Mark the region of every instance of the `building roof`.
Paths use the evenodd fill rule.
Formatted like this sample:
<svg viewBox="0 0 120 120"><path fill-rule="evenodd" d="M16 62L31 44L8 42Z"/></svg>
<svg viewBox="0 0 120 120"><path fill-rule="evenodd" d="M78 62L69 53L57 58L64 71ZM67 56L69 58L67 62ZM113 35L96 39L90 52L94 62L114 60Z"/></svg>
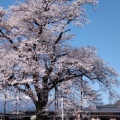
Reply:
<svg viewBox="0 0 120 120"><path fill-rule="evenodd" d="M96 113L105 112L109 112L120 113L120 100L118 101L117 102L113 104L109 104L105 105L97 106L95 110L91 110L91 113Z"/></svg>

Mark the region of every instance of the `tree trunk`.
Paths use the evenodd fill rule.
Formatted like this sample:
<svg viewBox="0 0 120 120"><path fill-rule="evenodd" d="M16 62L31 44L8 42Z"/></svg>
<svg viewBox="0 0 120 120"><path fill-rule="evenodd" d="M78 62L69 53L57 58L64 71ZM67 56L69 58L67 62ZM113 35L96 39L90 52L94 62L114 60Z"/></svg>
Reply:
<svg viewBox="0 0 120 120"><path fill-rule="evenodd" d="M46 113L45 108L48 102L48 94L49 92L47 84L48 78L46 77L43 78L42 88L40 89L37 84L39 80L39 75L38 74L34 74L33 76L35 83L36 84L34 84L37 95L38 100L36 101L34 101L34 103L36 107L36 120L46 120Z"/></svg>
<svg viewBox="0 0 120 120"><path fill-rule="evenodd" d="M40 106L42 105L37 104L36 109L36 120L46 120L47 116L46 115L46 111L44 111L44 109Z"/></svg>
<svg viewBox="0 0 120 120"><path fill-rule="evenodd" d="M47 118L47 116L45 115L46 114L41 111L40 111L36 113L36 120L46 120Z"/></svg>
<svg viewBox="0 0 120 120"><path fill-rule="evenodd" d="M37 100L35 104L36 108L36 120L47 120L47 117L45 109L48 102L48 91L44 91L44 93L43 91L38 100L38 102Z"/></svg>

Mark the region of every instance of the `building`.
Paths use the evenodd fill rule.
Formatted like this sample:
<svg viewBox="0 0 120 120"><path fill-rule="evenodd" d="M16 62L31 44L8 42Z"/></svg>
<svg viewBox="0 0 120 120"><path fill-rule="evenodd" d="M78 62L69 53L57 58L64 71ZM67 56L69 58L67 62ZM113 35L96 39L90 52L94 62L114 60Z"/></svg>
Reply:
<svg viewBox="0 0 120 120"><path fill-rule="evenodd" d="M5 117L5 120L31 120L31 118L34 114L35 116L35 111L26 111L23 113L24 112L12 113L6 114L0 113L0 120L4 120ZM46 116L45 120L53 120L54 112L53 111L49 111L47 114L47 118ZM45 111L45 113L46 113L46 112ZM44 114L44 113L43 112L43 114Z"/></svg>
<svg viewBox="0 0 120 120"><path fill-rule="evenodd" d="M120 101L118 101L114 104L110 104L106 105L97 106L95 110L91 110L90 113L91 120L120 120Z"/></svg>
<svg viewBox="0 0 120 120"><path fill-rule="evenodd" d="M30 120L30 117L34 114L19 114L21 113L15 114L11 114L13 113L9 114L5 114L5 115L2 113L0 113L0 120Z"/></svg>
<svg viewBox="0 0 120 120"><path fill-rule="evenodd" d="M117 101L117 102L113 104L109 104L105 105L97 106L95 110L91 110L87 109L81 110L76 111L76 114L75 115L71 114L74 112L70 111L67 111L67 114L65 110L64 111L64 119L67 120L120 120L120 101ZM4 115L2 112L0 115L0 120L3 120L4 118L5 117L6 119L7 120L30 120L30 117L33 115L35 115L35 111L34 110L32 111L27 111L23 113L25 114L15 114L11 113L9 114L5 114L5 116ZM56 118L57 116L57 120L61 120L61 114L60 116L56 115L55 114L54 110L52 111L48 110L50 111L47 111L47 120L52 120Z"/></svg>

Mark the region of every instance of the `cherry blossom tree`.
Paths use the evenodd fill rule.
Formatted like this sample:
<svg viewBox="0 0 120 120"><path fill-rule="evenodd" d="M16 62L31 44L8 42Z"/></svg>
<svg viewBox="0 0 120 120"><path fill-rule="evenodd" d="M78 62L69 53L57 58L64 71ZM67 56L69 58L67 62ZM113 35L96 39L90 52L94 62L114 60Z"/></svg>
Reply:
<svg viewBox="0 0 120 120"><path fill-rule="evenodd" d="M96 106L97 105L102 103L101 95L98 90L93 90L86 80L83 81L79 80L73 80L71 81L69 81L63 82L61 86L60 87L60 88L62 92L61 95L62 93L61 97L63 95L64 98L65 96L65 101L66 107L64 108L71 109L75 109L75 110L88 108L92 108ZM71 82L71 86L70 83L70 82Z"/></svg>
<svg viewBox="0 0 120 120"><path fill-rule="evenodd" d="M78 78L80 79L75 78L77 79L62 82L60 86L58 86L56 91L55 98L55 104L54 108L55 106L55 111L56 115L55 116L56 118L61 117L62 112L62 108L64 112L64 118L67 118L71 116L72 118L73 116L76 117L78 112L79 110L80 112L80 110L85 112L86 111L90 110L91 109L95 109L96 105L98 105L102 104L102 97L100 93L100 89L99 91L97 90L93 90L93 89L90 85L90 83L86 80L82 78L83 79ZM62 100L63 98L63 102L62 104ZM63 106L63 108L60 107Z"/></svg>
<svg viewBox="0 0 120 120"><path fill-rule="evenodd" d="M54 89L64 81L75 81L80 80L83 76L87 78L92 82L97 82L105 88L107 88L111 93L111 86L118 84L116 79L117 73L105 63L103 61L96 53L96 49L93 47L85 47L75 48L69 45L68 45L67 41L74 37L69 31L73 28L70 26L82 26L87 23L90 23L86 16L84 5L87 4L96 5L98 0L25 0L25 2L16 4L17 5L11 6L7 11L0 7L0 82L1 88L9 87L13 87L17 90L30 97L34 104L35 104L37 117L36 120L43 120L45 116L42 114L45 108L48 103L48 99L50 91Z"/></svg>

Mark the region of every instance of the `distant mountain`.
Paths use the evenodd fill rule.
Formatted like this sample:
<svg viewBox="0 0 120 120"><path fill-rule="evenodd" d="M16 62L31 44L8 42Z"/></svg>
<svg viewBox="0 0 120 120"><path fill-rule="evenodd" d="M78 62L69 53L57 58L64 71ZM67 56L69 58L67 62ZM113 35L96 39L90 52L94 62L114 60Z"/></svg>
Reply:
<svg viewBox="0 0 120 120"><path fill-rule="evenodd" d="M6 102L6 113L10 113L16 111L35 111L35 107L32 101L30 99L28 100L17 100L17 104L16 101L12 100ZM0 102L0 113L4 113L4 100L3 100L1 101ZM54 103L54 101L50 106L49 104L48 111L54 111L55 106Z"/></svg>
<svg viewBox="0 0 120 120"><path fill-rule="evenodd" d="M28 110L32 111L35 111L35 107L33 103L28 100L28 101L21 100L16 103L16 102L12 100L7 102L6 103L6 113L10 113L14 111L30 111ZM3 113L4 111L4 101L0 101L0 113Z"/></svg>

